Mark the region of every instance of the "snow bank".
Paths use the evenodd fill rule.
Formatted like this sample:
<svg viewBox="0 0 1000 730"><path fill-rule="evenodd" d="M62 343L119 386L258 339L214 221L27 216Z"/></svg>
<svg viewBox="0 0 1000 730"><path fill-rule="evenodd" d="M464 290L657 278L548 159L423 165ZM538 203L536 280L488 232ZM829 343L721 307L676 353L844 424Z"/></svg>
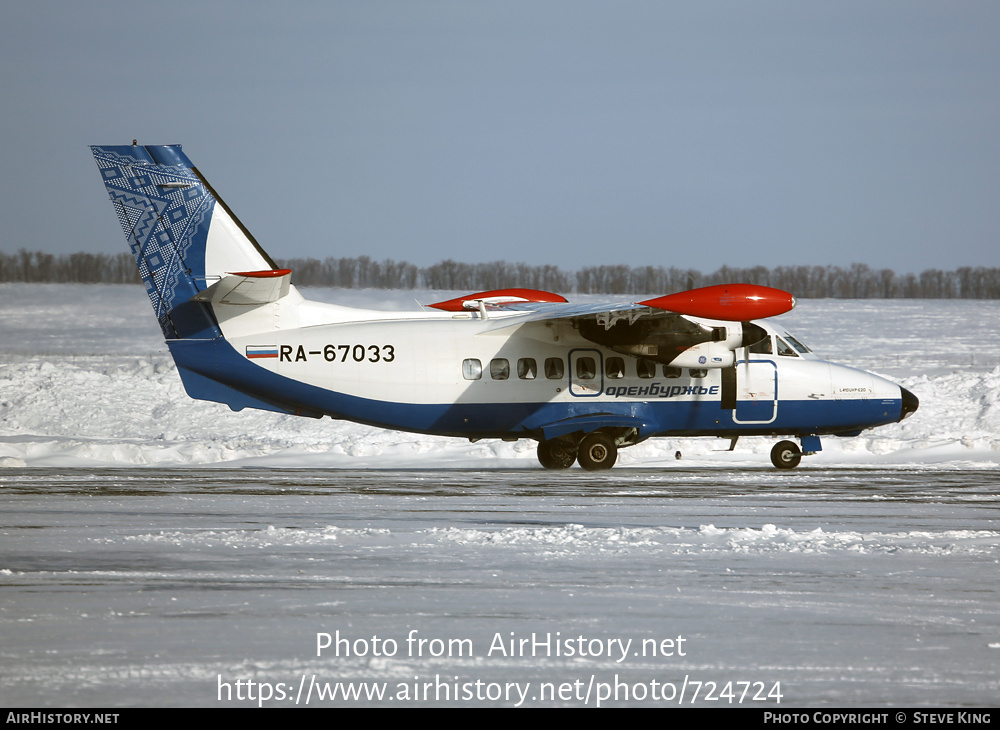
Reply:
<svg viewBox="0 0 1000 730"><path fill-rule="evenodd" d="M305 419L249 409L236 414L223 405L188 399L162 342L142 288L129 286L29 285L6 284L0 292L0 467L37 466L133 466L404 467L537 468L533 442L476 442L400 433L326 419ZM995 302L806 300L781 322L821 355L835 361L877 371L911 389L920 399L920 409L908 420L849 439L825 438L823 451L804 463L809 466L915 465L954 468L999 466L1000 458L1000 303ZM724 452L729 441L705 439L652 440L620 453L621 467L719 466L766 466L772 439L743 438L734 452ZM308 297L358 306L417 308L416 301L434 301L447 292L340 292L309 289Z"/></svg>

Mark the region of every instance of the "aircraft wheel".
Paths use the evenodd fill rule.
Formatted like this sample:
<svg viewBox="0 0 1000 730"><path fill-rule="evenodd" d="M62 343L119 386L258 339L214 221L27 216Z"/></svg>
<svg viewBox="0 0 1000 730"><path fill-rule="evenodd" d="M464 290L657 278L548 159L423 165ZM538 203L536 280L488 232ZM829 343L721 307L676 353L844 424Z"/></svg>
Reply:
<svg viewBox="0 0 1000 730"><path fill-rule="evenodd" d="M770 457L773 465L779 469L791 469L796 467L801 462L802 454L797 444L791 441L786 440L778 443L772 448Z"/></svg>
<svg viewBox="0 0 1000 730"><path fill-rule="evenodd" d="M537 456L539 461L544 468L553 470L569 468L576 460L576 454L571 443L560 442L556 439L545 441L539 441L537 449Z"/></svg>
<svg viewBox="0 0 1000 730"><path fill-rule="evenodd" d="M617 457L617 447L612 439L603 434L594 432L586 436L580 444L577 457L581 467L590 471L610 469L615 464Z"/></svg>

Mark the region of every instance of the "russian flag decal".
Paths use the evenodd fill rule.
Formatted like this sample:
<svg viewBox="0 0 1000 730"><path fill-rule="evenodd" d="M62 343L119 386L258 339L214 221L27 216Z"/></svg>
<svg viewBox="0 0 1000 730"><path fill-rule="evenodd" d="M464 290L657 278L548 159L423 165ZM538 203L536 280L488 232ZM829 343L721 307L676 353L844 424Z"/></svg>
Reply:
<svg viewBox="0 0 1000 730"><path fill-rule="evenodd" d="M251 359L278 358L279 354L278 345L248 346L246 348L246 358Z"/></svg>

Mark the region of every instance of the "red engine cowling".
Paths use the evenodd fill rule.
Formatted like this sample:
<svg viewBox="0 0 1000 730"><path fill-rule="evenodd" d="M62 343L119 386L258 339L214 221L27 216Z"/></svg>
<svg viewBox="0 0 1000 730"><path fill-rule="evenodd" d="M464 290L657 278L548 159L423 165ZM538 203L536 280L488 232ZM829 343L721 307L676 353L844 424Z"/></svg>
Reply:
<svg viewBox="0 0 1000 730"><path fill-rule="evenodd" d="M795 306L795 299L790 293L774 288L749 284L729 284L705 287L676 293L644 301L639 304L685 315L728 321L745 321L776 316L789 311Z"/></svg>

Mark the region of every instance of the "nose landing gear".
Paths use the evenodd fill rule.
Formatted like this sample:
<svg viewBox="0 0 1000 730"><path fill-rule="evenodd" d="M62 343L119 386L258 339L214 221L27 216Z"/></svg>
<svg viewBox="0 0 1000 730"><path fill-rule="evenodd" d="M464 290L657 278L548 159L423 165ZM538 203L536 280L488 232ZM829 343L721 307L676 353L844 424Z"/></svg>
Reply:
<svg viewBox="0 0 1000 730"><path fill-rule="evenodd" d="M777 443L772 449L770 455L771 461L774 466L779 469L791 469L796 467L800 463L802 456L802 452L797 444L791 441L785 440Z"/></svg>

